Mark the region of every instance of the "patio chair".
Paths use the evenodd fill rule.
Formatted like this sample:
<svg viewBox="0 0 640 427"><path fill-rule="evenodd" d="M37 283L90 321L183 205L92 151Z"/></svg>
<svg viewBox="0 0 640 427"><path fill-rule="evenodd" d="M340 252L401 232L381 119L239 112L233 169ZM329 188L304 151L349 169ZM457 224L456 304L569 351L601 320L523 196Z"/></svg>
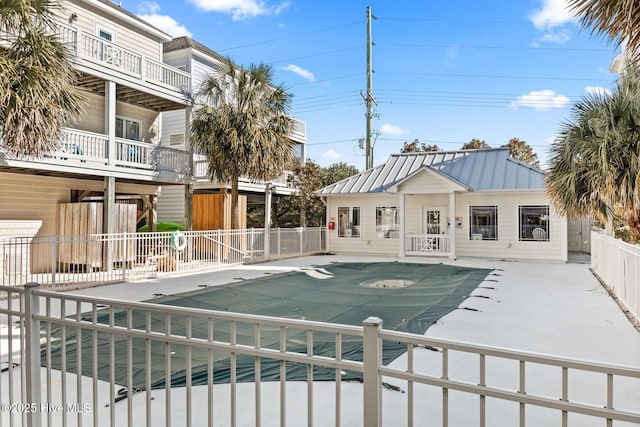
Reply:
<svg viewBox="0 0 640 427"><path fill-rule="evenodd" d="M543 229L539 227L533 228L532 235L535 240L546 240L546 231Z"/></svg>

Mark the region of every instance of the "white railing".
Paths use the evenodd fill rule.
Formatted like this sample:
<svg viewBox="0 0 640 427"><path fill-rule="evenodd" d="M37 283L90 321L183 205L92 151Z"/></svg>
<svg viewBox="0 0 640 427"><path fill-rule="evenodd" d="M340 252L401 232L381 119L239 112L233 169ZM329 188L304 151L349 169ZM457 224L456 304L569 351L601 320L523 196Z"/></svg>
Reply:
<svg viewBox="0 0 640 427"><path fill-rule="evenodd" d="M107 154L108 138L106 135L78 130L72 129L64 129L59 154L62 159L70 158L74 158L82 160L96 160L103 161L107 159Z"/></svg>
<svg viewBox="0 0 640 427"><path fill-rule="evenodd" d="M0 417L3 425L166 425L289 425L291 413L303 416L292 421L300 425L363 425L367 427L427 425L449 426L449 419L464 413L463 425L559 425L566 426L613 425L614 421L640 423L639 397L640 367L619 366L463 343L382 329L382 321L368 317L361 326L354 326L104 299L40 290L36 283L22 288L0 287L7 297L0 311L1 327L6 331L0 342L0 353L5 356L6 370L0 376L3 408ZM381 363L386 342L406 346L407 353L386 367ZM305 373L306 386L287 383L289 369L298 365ZM333 374L335 385L314 381L314 372L319 369ZM343 354L342 343L360 341L362 352ZM250 385L239 384L238 365L251 370ZM333 353L315 347L314 336L323 336L322 343L333 342ZM263 381L262 365L275 361L269 381ZM362 385L342 381L361 377ZM222 386L215 376L226 377Z"/></svg>
<svg viewBox="0 0 640 427"><path fill-rule="evenodd" d="M196 155L194 158L194 178L201 181L210 181L207 175L208 163L201 155ZM269 182L271 184L278 187L282 187L291 188L292 186L289 179L294 173L290 171L284 171L283 174ZM240 177L240 183L248 183L256 185L264 185L268 182L259 180L257 181L253 181L245 177Z"/></svg>
<svg viewBox="0 0 640 427"><path fill-rule="evenodd" d="M292 118L293 125L291 131L291 138L294 140L299 141L301 140L306 142L307 138L306 133L306 122L295 118Z"/></svg>
<svg viewBox="0 0 640 427"><path fill-rule="evenodd" d="M182 93L190 89L191 76L187 73L171 66L146 57L141 54L96 36L81 31L62 23L58 23L58 35L61 41L68 46L80 58L118 70L118 71L145 81Z"/></svg>
<svg viewBox="0 0 640 427"><path fill-rule="evenodd" d="M16 237L0 240L0 284L14 286L36 281L46 287L58 290L77 288L163 276L187 274L215 270L239 264L265 261L264 229L222 230L184 232L128 233L84 235L62 235L27 237ZM323 242L324 230L320 228L296 228L292 229L274 229L271 233L269 259L300 256L321 252L324 247Z"/></svg>
<svg viewBox="0 0 640 427"><path fill-rule="evenodd" d="M188 177L190 173L190 153L185 151L148 143L119 138L115 139L115 152L110 154L108 149L109 141L107 135L67 128L63 132L59 148L55 153L43 158L29 160L34 163L52 163L60 165L71 165L70 160L74 160L77 166L107 170L112 170L113 167L172 173L176 174L183 178ZM109 161L112 156L114 160L112 167Z"/></svg>
<svg viewBox="0 0 640 427"><path fill-rule="evenodd" d="M420 255L445 256L450 254L450 236L441 234L405 234L405 255Z"/></svg>
<svg viewBox="0 0 640 427"><path fill-rule="evenodd" d="M591 265L593 270L612 290L616 295L628 308L640 321L640 246L629 244L619 239L605 235L601 232L591 231Z"/></svg>

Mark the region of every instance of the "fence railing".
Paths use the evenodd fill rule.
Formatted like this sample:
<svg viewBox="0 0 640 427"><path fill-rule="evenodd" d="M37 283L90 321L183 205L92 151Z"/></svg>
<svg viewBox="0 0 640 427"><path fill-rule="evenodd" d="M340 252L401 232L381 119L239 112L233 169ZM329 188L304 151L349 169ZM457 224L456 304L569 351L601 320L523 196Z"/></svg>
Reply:
<svg viewBox="0 0 640 427"><path fill-rule="evenodd" d="M634 314L636 318L640 320L640 246L629 244L623 241L599 232L591 232L591 265L596 274L610 287L616 295L628 308Z"/></svg>
<svg viewBox="0 0 640 427"><path fill-rule="evenodd" d="M265 260L264 240L264 229L243 230L222 230L178 232L93 234L89 235L62 235L6 238L0 241L0 284L12 286L33 282L58 290L157 277L164 275L177 275L217 270L226 267L246 263L252 263ZM324 230L320 228L294 228L290 229L274 229L270 231L269 259L307 255L323 251Z"/></svg>
<svg viewBox="0 0 640 427"><path fill-rule="evenodd" d="M434 234L405 234L405 254L410 255L429 255L442 256L450 254L450 235Z"/></svg>
<svg viewBox="0 0 640 427"><path fill-rule="evenodd" d="M328 425L401 426L428 425L556 425L571 426L610 425L615 421L639 423L640 367L619 366L456 342L383 329L378 318L367 318L361 326L353 326L123 301L40 290L36 283L23 288L0 287L9 297L0 309L1 326L4 331L0 346L7 368L0 374L1 424L56 425L192 425L197 421L199 425ZM381 364L385 343L406 345L407 353L387 366ZM342 352L342 342L360 340L363 356ZM317 370L331 373L336 383L320 387L315 378ZM287 384L289 371L296 366L303 375L306 383ZM334 342L332 353L315 348L314 337L323 336L322 343ZM240 367L250 370L249 378L240 376ZM266 362L274 362L267 382ZM342 380L360 378L362 385ZM299 414L292 422L291 414Z"/></svg>

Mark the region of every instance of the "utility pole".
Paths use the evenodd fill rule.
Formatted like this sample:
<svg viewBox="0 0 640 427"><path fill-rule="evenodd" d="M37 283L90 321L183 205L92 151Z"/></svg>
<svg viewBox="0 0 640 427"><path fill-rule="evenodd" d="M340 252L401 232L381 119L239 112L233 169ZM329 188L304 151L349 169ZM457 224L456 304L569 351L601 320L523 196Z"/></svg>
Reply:
<svg viewBox="0 0 640 427"><path fill-rule="evenodd" d="M366 162L366 170L373 168L373 153L372 132L373 104L377 104L372 92L372 76L373 72L372 65L372 47L374 43L372 42L371 19L377 19L371 13L371 7L368 5L366 9L367 19L367 91L366 96L361 93L366 105L366 133L365 140Z"/></svg>

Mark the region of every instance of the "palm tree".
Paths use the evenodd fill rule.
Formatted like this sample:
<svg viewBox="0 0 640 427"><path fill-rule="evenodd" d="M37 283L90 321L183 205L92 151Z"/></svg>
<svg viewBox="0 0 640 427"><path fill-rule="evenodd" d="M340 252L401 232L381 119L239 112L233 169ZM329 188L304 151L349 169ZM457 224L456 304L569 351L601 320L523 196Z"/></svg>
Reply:
<svg viewBox="0 0 640 427"><path fill-rule="evenodd" d="M75 86L76 74L71 63L69 51L55 36L54 8L58 7L57 2L45 0L1 0L0 5L0 73L2 80L0 87L0 144L8 154L19 158L43 156L57 150L62 132L62 127L71 123L82 111L82 97Z"/></svg>
<svg viewBox="0 0 640 427"><path fill-rule="evenodd" d="M590 214L607 223L607 232L611 234L614 212L617 207L621 208L626 223L630 226L632 237L636 239L640 238L640 191L640 78L636 69L632 68L621 78L611 94L593 94L586 96L573 107L573 120L565 123L559 137L552 146L550 156L550 168L546 178L549 195L559 212L570 217L578 217Z"/></svg>
<svg viewBox="0 0 640 427"><path fill-rule="evenodd" d="M569 0L568 4L571 11L578 17L582 26L586 28L591 28L592 33L603 35L611 41L621 42L625 42L632 60L638 59L640 52L640 34L637 30L640 26L640 2L633 0Z"/></svg>
<svg viewBox="0 0 640 427"><path fill-rule="evenodd" d="M194 151L205 156L208 163L208 179L231 183L231 194L232 228L238 228L238 184L240 176L254 180L269 181L281 175L284 169L291 166L295 160L293 150L294 142L288 138L292 125L292 120L287 114L291 101L291 97L282 86L273 83L274 71L270 65L262 64L257 65L253 64L246 68L236 66L229 58L222 58L214 70L203 82L195 97L197 104L194 109L191 127L191 141Z"/></svg>

